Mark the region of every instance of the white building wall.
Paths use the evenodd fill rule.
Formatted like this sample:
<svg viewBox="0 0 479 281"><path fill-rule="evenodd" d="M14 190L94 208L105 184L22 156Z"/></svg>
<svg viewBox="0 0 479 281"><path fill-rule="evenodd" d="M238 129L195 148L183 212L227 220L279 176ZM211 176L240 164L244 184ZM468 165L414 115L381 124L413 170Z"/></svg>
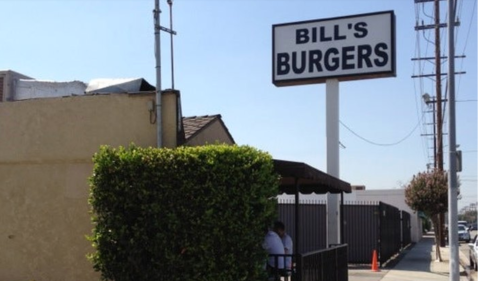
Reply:
<svg viewBox="0 0 479 281"><path fill-rule="evenodd" d="M80 81L62 82L46 81L42 81L30 79L19 79L15 85L15 89L14 100L25 100L37 98L47 98L56 97L75 96L84 95L87 85Z"/></svg>
<svg viewBox="0 0 479 281"><path fill-rule="evenodd" d="M411 217L411 238L412 242L418 242L422 237L422 222L417 213L408 206L405 202L405 189L382 189L380 190L362 190L354 191L353 194L355 193L356 201L380 201L387 204L391 205L399 209L410 213Z"/></svg>

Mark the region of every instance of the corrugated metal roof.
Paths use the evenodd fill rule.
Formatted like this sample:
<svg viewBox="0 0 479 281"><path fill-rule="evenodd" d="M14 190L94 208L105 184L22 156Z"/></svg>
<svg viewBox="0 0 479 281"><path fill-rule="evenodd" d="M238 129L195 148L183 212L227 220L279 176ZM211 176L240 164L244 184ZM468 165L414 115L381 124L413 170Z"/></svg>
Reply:
<svg viewBox="0 0 479 281"><path fill-rule="evenodd" d="M98 79L94 79L89 82L88 86L85 90L87 94L104 93L130 93L146 91L155 91L156 88L147 82L144 78L100 78Z"/></svg>

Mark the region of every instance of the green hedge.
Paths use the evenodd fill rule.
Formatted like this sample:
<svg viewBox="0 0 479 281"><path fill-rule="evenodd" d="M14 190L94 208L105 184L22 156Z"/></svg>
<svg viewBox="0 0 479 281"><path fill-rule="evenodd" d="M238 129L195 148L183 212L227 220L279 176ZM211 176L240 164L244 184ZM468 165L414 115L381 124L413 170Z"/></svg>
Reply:
<svg viewBox="0 0 479 281"><path fill-rule="evenodd" d="M95 269L101 272L103 280L129 281L154 280L182 281L189 280L221 281L260 280L264 274L265 251L260 247L264 236L263 228L276 217L276 200L271 199L278 194L278 175L274 173L271 155L246 146L209 145L200 147L184 147L172 149L141 148L134 146L115 149L103 146L94 157L94 173L90 180L90 194L89 203L92 209L92 219L95 225L90 239L97 251L89 256Z"/></svg>

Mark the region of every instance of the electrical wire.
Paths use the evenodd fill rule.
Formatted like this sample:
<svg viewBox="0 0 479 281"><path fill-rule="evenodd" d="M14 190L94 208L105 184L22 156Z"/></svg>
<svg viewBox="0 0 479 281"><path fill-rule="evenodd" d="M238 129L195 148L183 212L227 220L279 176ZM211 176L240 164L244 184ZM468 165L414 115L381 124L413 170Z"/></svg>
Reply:
<svg viewBox="0 0 479 281"><path fill-rule="evenodd" d="M446 125L447 119L446 113L447 103L447 98L449 88L448 81L446 83L443 100L445 101L442 113L442 121L443 127L445 123ZM469 40L471 26L473 21L472 20L475 14L475 9L477 1L475 0L474 1L471 18L469 22L469 25L465 41L464 49L462 54L464 54L467 46L468 38ZM460 1L458 10L457 8L455 17L460 18L461 18L463 5L463 1ZM457 32L455 32L454 44L455 48L455 50L458 44L458 36L460 28L460 27L461 26L457 27ZM457 84L456 91L458 93L460 93L459 88L460 88L461 74L459 77L459 83ZM464 59L462 59L460 69L462 69L463 65Z"/></svg>
<svg viewBox="0 0 479 281"><path fill-rule="evenodd" d="M364 141L370 144L378 146L393 146L397 145L401 143L410 137L419 126L421 123L420 121L416 124L414 128L404 137L398 141L391 143L380 143L373 141L370 140L363 137L354 131L340 120L339 123L354 135Z"/></svg>
<svg viewBox="0 0 479 281"><path fill-rule="evenodd" d="M418 118L418 122L420 122L422 126L420 127L421 135L428 135L428 128L427 121L424 113L424 103L419 103L423 106L418 106L418 101L422 100L422 95L427 92L425 89L424 81L425 79L421 76L425 74L426 66L433 66L434 64L429 60L418 60L413 65L413 69L412 73L415 73L417 65L418 76L417 82L414 82L414 88L416 99L416 110ZM432 57L428 55L430 49L429 47L434 43L429 39L432 35L431 30L416 31L415 53L417 58ZM424 20L420 18L421 12L426 18L426 20L430 25L433 21L433 17L427 13L425 3L420 4L415 4L415 14L416 26L418 26L420 21L424 26ZM430 140L427 138L422 138L422 149L424 158L427 163L433 156L430 153ZM425 48L421 48L421 35L426 43ZM431 9L430 14L434 13L430 5Z"/></svg>
<svg viewBox="0 0 479 281"><path fill-rule="evenodd" d="M465 42L464 47L462 53L462 55L465 55L466 48L468 44L469 39L472 25L474 16L476 15L476 10L477 0L474 0L473 8L471 10L471 16L469 22L468 30L467 30ZM459 90L461 82L461 77L460 75L458 80L457 87L459 94L460 92ZM460 69L463 69L463 64L465 60L463 58L461 61ZM462 4L461 6L461 11L462 9Z"/></svg>
<svg viewBox="0 0 479 281"><path fill-rule="evenodd" d="M423 30L422 32L418 30L416 38L416 49L418 57L434 57L428 55L429 51L429 46L434 45L430 38L432 32ZM430 15L433 13L426 12L426 6L424 2L423 3L415 5L416 25L420 22L424 25L424 20L420 18L421 13L425 17L425 21L428 22L434 21L434 18ZM463 54L464 55L470 35L473 19L476 14L476 9L477 0L474 0L473 7L471 10L471 17L469 21L467 34L466 37ZM419 60L417 61L419 76L423 75L426 69L426 63L430 63L434 67L436 62L428 60L423 61ZM464 0L456 2L454 16L458 20L462 17ZM447 42L445 34L445 28L442 30L440 46L442 44L442 53L446 49L445 45ZM443 125L447 122L446 110L447 106L447 101L445 101L444 106L442 110L442 120L440 120ZM419 95L421 96L427 91L424 91L424 86L423 77L419 77ZM444 93L441 93L441 99L445 100L448 92L448 84L446 80L446 84L444 88ZM459 27L457 27L457 32L455 32L454 44L456 47L459 40ZM427 131L426 123L429 121L423 116L422 121L424 122L422 127L421 132ZM421 32L423 42L426 42L426 46L421 51L421 42L419 34ZM447 61L449 59L456 59L454 58L448 58L445 60L440 62L442 67ZM461 76L459 76L459 83L456 84L456 88L460 89ZM427 77L434 83L436 79L433 77ZM460 69L463 69L464 59L462 59ZM448 12L444 12L442 16L448 17ZM424 138L427 147L429 142L427 138ZM414 91L416 91L416 96L418 90L415 83ZM426 149L429 156L430 149ZM419 109L417 112L419 118ZM434 68L431 72L435 72ZM421 97L418 98L420 101ZM428 5L427 7L432 7Z"/></svg>

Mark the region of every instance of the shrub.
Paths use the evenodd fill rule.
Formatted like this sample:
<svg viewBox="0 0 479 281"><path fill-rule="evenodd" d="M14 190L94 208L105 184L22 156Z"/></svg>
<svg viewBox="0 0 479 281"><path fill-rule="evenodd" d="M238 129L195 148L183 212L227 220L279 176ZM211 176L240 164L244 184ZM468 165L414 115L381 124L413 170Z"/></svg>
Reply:
<svg viewBox="0 0 479 281"><path fill-rule="evenodd" d="M406 186L405 193L405 202L414 210L424 212L427 216L433 220L436 242L436 258L438 261L442 261L441 252L439 248L442 234L443 227L441 223L440 224L439 214L447 211L448 207L448 180L447 173L438 169L426 172L421 172L414 176L410 183Z"/></svg>
<svg viewBox="0 0 479 281"><path fill-rule="evenodd" d="M263 273L266 254L260 246L264 236L263 228L274 219L276 211L276 201L271 199L278 194L278 177L273 170L273 161L268 154L246 146L211 145L200 147L184 147L173 149L140 148L135 146L117 149L102 147L94 157L94 173L90 180L91 185L89 203L92 209L92 219L95 225L90 239L97 251L89 256L95 269L101 272L103 280L130 281L153 280L202 280L215 281L260 280Z"/></svg>
<svg viewBox="0 0 479 281"><path fill-rule="evenodd" d="M406 186L405 195L405 202L414 210L423 212L430 217L447 211L448 205L448 183L447 172L436 169L434 171L422 172L414 176L410 183Z"/></svg>

